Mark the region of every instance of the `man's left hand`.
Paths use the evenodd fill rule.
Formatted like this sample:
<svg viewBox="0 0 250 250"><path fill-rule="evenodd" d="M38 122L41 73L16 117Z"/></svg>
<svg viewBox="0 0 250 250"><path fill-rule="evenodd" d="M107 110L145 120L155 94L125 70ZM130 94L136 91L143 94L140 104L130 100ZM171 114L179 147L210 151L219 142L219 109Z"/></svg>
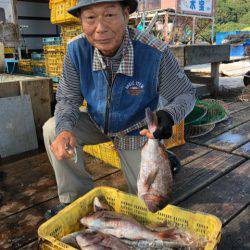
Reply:
<svg viewBox="0 0 250 250"><path fill-rule="evenodd" d="M156 115L158 119L158 125L156 130L153 134L147 129L142 129L144 130L140 131L140 135L145 136L146 136L150 139L160 139L158 140L165 139L169 139L172 135L172 128L174 124L173 120L171 116L168 112L161 110L160 110L156 112Z"/></svg>

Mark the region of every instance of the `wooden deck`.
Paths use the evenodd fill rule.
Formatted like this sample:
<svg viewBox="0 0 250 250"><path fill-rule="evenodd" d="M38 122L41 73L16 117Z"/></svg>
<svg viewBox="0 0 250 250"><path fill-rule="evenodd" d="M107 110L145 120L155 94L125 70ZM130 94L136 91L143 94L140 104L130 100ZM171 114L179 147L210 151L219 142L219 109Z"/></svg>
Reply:
<svg viewBox="0 0 250 250"><path fill-rule="evenodd" d="M215 130L206 136L188 141L185 145L172 149L179 157L183 165L181 172L175 176L175 185L172 203L181 207L211 213L219 217L223 224L222 238L218 249L250 249L250 237L249 222L250 212L249 208L250 198L250 102L237 103L229 102L228 106L230 113L230 118L216 126ZM44 221L43 216L45 211L58 203L56 184L52 168L45 152L37 152L19 159L11 158L7 160L2 160L0 168L1 173L0 178L0 249L37 249L37 228ZM94 178L96 185L110 185L125 191L127 190L126 184L121 171L105 164L87 155L87 168Z"/></svg>

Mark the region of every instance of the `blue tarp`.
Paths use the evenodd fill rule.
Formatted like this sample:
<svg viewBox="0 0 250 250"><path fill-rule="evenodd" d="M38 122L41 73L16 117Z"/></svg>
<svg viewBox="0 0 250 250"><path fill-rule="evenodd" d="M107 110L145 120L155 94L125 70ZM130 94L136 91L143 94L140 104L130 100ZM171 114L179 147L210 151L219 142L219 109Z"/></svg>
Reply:
<svg viewBox="0 0 250 250"><path fill-rule="evenodd" d="M216 44L222 44L222 41L227 37L230 35L234 35L245 34L250 34L250 31L230 31L226 32L218 32L216 35Z"/></svg>

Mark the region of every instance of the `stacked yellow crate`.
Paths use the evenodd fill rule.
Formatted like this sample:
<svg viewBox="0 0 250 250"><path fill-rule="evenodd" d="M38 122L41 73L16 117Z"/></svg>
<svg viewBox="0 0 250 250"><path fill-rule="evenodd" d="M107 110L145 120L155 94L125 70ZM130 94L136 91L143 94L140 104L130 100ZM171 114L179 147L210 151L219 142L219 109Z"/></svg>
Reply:
<svg viewBox="0 0 250 250"><path fill-rule="evenodd" d="M63 63L65 52L65 47L61 45L47 45L45 46L44 47L45 62L46 70L46 74L51 77L56 77L60 78L62 71Z"/></svg>
<svg viewBox="0 0 250 250"><path fill-rule="evenodd" d="M32 64L32 60L30 59L23 59L19 61L18 64L19 72L25 74L32 74L33 72Z"/></svg>
<svg viewBox="0 0 250 250"><path fill-rule="evenodd" d="M68 9L76 5L77 0L50 0L49 6L51 11L51 23L61 26L61 37L47 38L43 39L44 45L45 60L46 68L46 72L48 76L53 77L54 80L58 82L62 72L64 58L66 51L67 42L75 36L81 33L81 27L79 24L79 19L78 19L67 13Z"/></svg>
<svg viewBox="0 0 250 250"><path fill-rule="evenodd" d="M74 16L71 15L66 11L77 4L77 0L50 0L49 6L51 11L51 23L59 25L66 24L78 23L79 21L79 19L74 17Z"/></svg>
<svg viewBox="0 0 250 250"><path fill-rule="evenodd" d="M69 41L75 37L81 34L82 34L82 28L80 24L69 24L67 25L62 25L61 28L61 35L62 41L64 46L66 46Z"/></svg>

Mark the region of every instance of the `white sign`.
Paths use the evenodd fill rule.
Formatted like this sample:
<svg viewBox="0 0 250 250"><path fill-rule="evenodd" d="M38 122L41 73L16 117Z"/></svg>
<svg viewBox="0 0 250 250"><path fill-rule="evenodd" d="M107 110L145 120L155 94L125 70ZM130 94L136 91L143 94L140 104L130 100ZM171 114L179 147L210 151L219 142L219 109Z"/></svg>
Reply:
<svg viewBox="0 0 250 250"><path fill-rule="evenodd" d="M213 7L213 0L181 0L181 11L190 13L195 14L199 14L212 15Z"/></svg>

